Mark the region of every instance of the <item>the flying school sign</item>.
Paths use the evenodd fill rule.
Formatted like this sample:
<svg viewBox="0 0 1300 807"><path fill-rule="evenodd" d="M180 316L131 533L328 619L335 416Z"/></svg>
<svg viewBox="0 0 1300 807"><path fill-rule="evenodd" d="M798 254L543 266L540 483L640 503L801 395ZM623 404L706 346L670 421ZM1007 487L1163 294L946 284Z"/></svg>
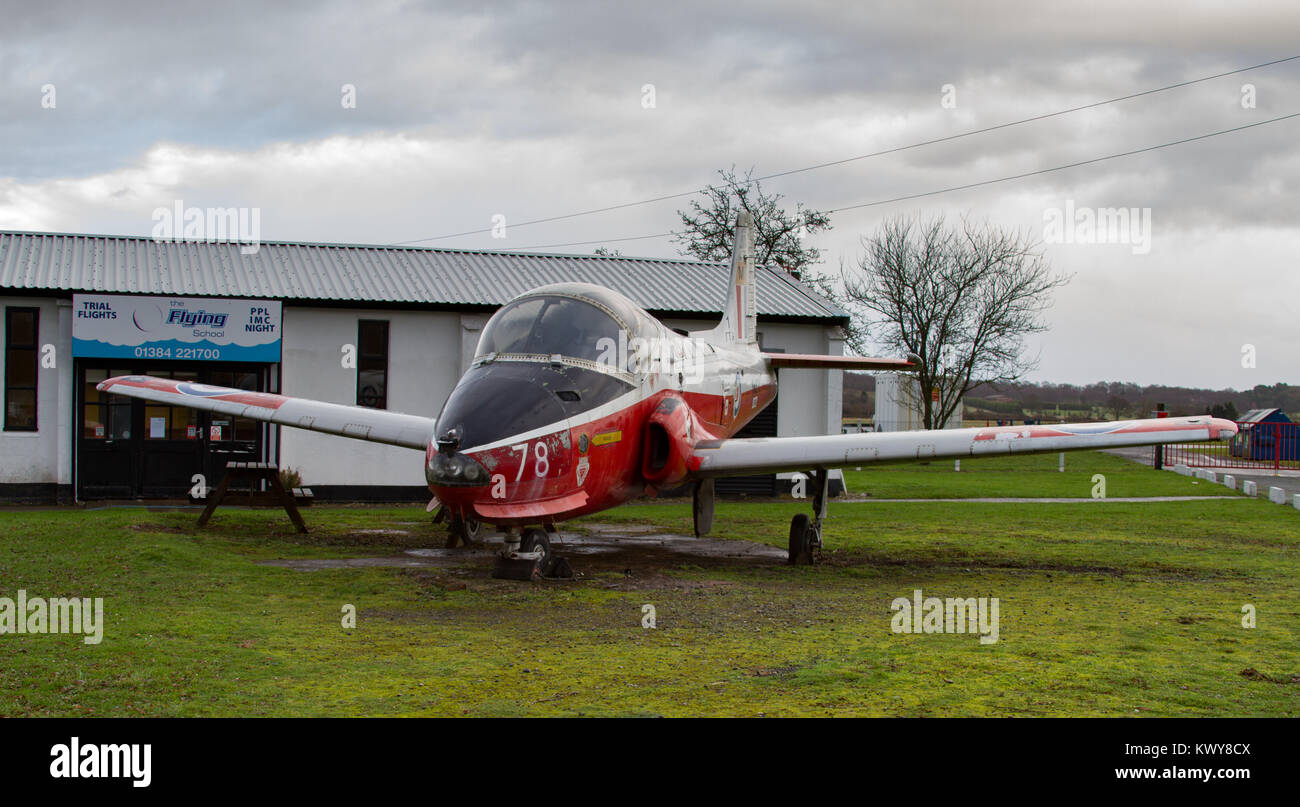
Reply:
<svg viewBox="0 0 1300 807"><path fill-rule="evenodd" d="M77 357L266 362L280 362L281 304L277 301L243 300L238 299L76 294L73 299L73 355Z"/></svg>

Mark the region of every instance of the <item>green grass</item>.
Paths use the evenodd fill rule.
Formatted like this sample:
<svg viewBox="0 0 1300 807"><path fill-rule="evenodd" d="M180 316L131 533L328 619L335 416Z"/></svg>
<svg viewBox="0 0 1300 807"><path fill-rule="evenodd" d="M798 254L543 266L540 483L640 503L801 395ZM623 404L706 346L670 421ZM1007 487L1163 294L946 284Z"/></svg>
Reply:
<svg viewBox="0 0 1300 807"><path fill-rule="evenodd" d="M970 498L993 497L1031 498L1091 498L1096 474L1104 475L1106 497L1215 495L1232 496L1232 492L1221 486L1167 472L1158 472L1149 467L1115 456L1098 452L1066 453L1066 471L1059 472L1059 455L1055 453L962 459L960 471L955 471L953 460L938 460L925 464L916 463L863 466L861 471L845 469L845 481L850 495L878 498Z"/></svg>
<svg viewBox="0 0 1300 807"><path fill-rule="evenodd" d="M441 533L420 508L310 508L311 536L295 536L282 512L220 510L209 530L197 531L191 511L103 510L0 511L0 595L104 596L107 622L103 644L87 647L75 636L0 636L0 716L27 715L1261 715L1300 716L1300 642L1300 513L1262 501L1225 500L1163 503L1029 504L832 502L824 564L794 569L773 561L679 558L653 569L633 559L633 577L602 571L570 583L521 584L490 580L483 555L438 569L363 568L303 572L255 564L260 559L389 555L411 547L441 545ZM892 634L890 603L917 588L928 596L999 597L1000 642L981 646L975 636ZM807 504L720 502L715 536L784 546L790 517ZM690 506L681 502L632 504L575 523L575 531L621 522L688 532ZM1130 495L1147 495L1169 476L1137 469ZM340 610L346 602L358 608L357 628L340 627ZM1242 628L1241 607L1248 602L1257 608L1258 627ZM642 605L657 610L658 628L642 629ZM573 556L580 572L591 556Z"/></svg>

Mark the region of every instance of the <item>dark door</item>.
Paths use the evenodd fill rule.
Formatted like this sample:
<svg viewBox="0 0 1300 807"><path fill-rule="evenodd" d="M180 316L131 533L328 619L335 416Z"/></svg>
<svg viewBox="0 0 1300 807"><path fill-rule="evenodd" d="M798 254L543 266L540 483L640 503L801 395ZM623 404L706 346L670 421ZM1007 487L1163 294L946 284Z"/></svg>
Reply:
<svg viewBox="0 0 1300 807"><path fill-rule="evenodd" d="M227 461L260 461L265 428L258 422L118 396L104 396L95 389L98 382L115 375L138 374L260 391L266 374L261 368L245 369L190 367L135 366L131 367L86 367L81 369L77 458L78 487L81 498L175 498L187 496L202 474L209 489L220 482Z"/></svg>
<svg viewBox="0 0 1300 807"><path fill-rule="evenodd" d="M95 388L98 383L110 377L130 373L129 367L115 368L87 368L81 376L82 381L79 392L77 443L77 469L79 490L82 497L93 498L131 497L135 495L137 469L134 439L136 432L133 427L134 403L132 399L104 395Z"/></svg>

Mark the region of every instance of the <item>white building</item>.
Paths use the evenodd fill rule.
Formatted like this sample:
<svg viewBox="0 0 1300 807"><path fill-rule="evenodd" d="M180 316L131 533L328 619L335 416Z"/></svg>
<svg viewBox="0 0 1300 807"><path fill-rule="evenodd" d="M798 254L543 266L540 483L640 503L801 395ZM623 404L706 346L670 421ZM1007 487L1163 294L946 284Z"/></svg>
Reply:
<svg viewBox="0 0 1300 807"><path fill-rule="evenodd" d="M260 460L295 468L319 499L417 500L427 495L420 457L407 450L98 394L94 384L109 376L129 373L171 376L213 385L242 387L353 405L371 405L418 414L436 414L473 355L481 329L493 311L512 296L543 284L568 280L596 283L622 292L673 327L698 330L716 322L726 294L727 266L692 261L521 254L357 245L268 243L246 256L235 243L156 242L147 238L0 231L0 377L3 381L4 421L0 426L0 501L53 501L184 496L198 473L215 485L228 460ZM839 328L847 316L781 271L760 270L757 289L760 342L766 351L842 354ZM783 370L778 401L746 428L749 435L808 435L840 432L841 371ZM153 336L162 320L225 316L249 335L195 348ZM735 489L773 491L774 476L728 482Z"/></svg>
<svg viewBox="0 0 1300 807"><path fill-rule="evenodd" d="M875 376L875 411L873 423L876 431L884 432L917 430L924 429L921 394L918 381L915 376L892 373L882 373ZM964 401L959 400L953 413L943 428L948 429L962 428Z"/></svg>

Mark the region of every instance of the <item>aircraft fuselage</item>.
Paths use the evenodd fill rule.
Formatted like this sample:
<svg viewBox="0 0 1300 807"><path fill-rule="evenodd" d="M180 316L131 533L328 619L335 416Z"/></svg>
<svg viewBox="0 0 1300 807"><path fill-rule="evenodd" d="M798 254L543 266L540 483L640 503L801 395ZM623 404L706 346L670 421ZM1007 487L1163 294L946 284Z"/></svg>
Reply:
<svg viewBox="0 0 1300 807"><path fill-rule="evenodd" d="M568 284L540 289L504 307L485 328L476 360L448 399L426 453L426 473L432 493L454 518L475 519L502 526L558 522L613 507L637 497L685 483L693 445L700 440L724 439L735 434L776 398L776 378L755 345L731 345L671 330L620 295L605 289ZM527 305L531 299L558 299L554 306L580 309L584 317L595 306L611 316L618 328L589 327L576 342L559 339L548 343L546 333L534 343L527 334L509 334L511 352L491 351L500 341L496 331L509 326L511 308ZM550 327L544 306L527 325ZM460 458L465 468L455 475L448 463Z"/></svg>

